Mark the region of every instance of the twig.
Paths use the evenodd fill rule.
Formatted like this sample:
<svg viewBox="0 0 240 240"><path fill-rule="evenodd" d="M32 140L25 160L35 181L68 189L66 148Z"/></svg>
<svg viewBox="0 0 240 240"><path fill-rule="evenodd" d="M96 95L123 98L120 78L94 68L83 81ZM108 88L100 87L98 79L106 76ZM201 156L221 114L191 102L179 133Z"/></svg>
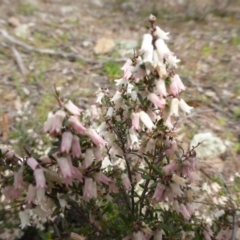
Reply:
<svg viewBox="0 0 240 240"><path fill-rule="evenodd" d="M20 54L13 45L11 48L11 49L13 53L17 64L22 74L25 75L27 74L27 72L24 66L22 58Z"/></svg>
<svg viewBox="0 0 240 240"><path fill-rule="evenodd" d="M97 64L101 63L102 64L109 61L122 62L126 61L126 59L125 58L113 59L109 58L105 58L105 59L100 61L89 59L78 54L71 53L60 51L55 51L51 49L39 49L32 46L23 42L18 40L10 35L9 35L7 31L3 29L0 29L0 32L4 38L8 40L10 43L21 47L27 50L27 51L36 52L42 54L46 54L52 56L56 56L64 58L72 59L77 60L81 60L81 61L93 64Z"/></svg>

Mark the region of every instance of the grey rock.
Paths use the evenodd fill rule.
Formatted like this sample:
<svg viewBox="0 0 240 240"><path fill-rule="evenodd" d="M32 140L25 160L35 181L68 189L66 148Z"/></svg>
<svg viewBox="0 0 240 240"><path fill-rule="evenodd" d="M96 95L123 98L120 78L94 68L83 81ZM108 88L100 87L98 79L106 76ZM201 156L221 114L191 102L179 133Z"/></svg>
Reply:
<svg viewBox="0 0 240 240"><path fill-rule="evenodd" d="M134 51L138 46L138 41L132 40L120 40L116 42L119 47L119 53L121 56L122 57L128 57L133 55Z"/></svg>
<svg viewBox="0 0 240 240"><path fill-rule="evenodd" d="M136 7L134 3L132 2L125 2L121 4L121 9L125 11L133 11L135 8Z"/></svg>
<svg viewBox="0 0 240 240"><path fill-rule="evenodd" d="M101 0L90 0L89 2L93 5L97 7L103 7L103 4Z"/></svg>
<svg viewBox="0 0 240 240"><path fill-rule="evenodd" d="M205 132L207 133L201 133L194 135L194 136L190 144L190 147L195 146L199 143L202 142L199 146L195 149L199 158L207 158L209 159L217 157L226 152L226 146L220 138L215 136L210 132Z"/></svg>

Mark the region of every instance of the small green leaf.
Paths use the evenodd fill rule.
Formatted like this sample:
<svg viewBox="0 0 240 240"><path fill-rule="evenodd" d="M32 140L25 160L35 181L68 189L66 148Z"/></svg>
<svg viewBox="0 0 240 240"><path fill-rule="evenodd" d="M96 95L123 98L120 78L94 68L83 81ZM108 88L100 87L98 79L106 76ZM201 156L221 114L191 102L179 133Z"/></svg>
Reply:
<svg viewBox="0 0 240 240"><path fill-rule="evenodd" d="M59 230L56 224L53 225L54 229L54 230L57 236L60 237L61 235Z"/></svg>

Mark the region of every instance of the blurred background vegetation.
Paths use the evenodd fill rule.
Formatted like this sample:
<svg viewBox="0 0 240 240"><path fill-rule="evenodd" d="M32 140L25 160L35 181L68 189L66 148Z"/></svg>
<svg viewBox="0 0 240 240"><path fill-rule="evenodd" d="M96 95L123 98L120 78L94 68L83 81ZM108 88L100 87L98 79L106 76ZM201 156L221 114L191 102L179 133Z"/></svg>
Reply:
<svg viewBox="0 0 240 240"><path fill-rule="evenodd" d="M148 25L147 18L152 12L157 18L157 22L165 31L169 31L171 38L169 42L170 48L182 61L178 71L189 90L185 97L190 105L194 106L196 110L191 116L183 120L182 139L188 144L193 136L198 132L211 131L223 139L229 147L225 153L214 160L217 167L229 177L233 171L239 170L240 136L239 120L240 116L239 98L240 90L240 0L134 0L130 1L122 0L2 0L0 4L0 72L1 76L0 85L0 115L2 119L0 134L0 144L13 148L21 154L24 146L44 153L48 137L42 135L42 125L49 111L57 106L53 93L53 84L56 84L63 97L67 97L83 108L87 108L94 103L94 93L101 86L105 86L113 90L114 84L113 80L121 77L120 68L126 59L131 56L140 43L142 34L146 32ZM29 229L22 239L50 239L49 234ZM4 221L0 226L0 234L4 227ZM8 37L4 36L3 31L7 32ZM33 238L33 231L38 234Z"/></svg>

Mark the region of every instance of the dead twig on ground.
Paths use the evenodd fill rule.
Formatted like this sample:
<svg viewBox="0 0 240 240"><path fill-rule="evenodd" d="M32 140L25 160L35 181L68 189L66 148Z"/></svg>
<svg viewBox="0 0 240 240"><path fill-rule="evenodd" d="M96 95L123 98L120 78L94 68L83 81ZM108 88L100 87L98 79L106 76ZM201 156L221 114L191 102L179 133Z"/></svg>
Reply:
<svg viewBox="0 0 240 240"><path fill-rule="evenodd" d="M13 53L17 64L20 70L23 75L26 75L27 73L26 69L23 63L22 57L19 52L18 52L14 46L12 46L11 49Z"/></svg>
<svg viewBox="0 0 240 240"><path fill-rule="evenodd" d="M30 52L35 52L41 54L46 54L52 56L60 57L69 59L74 60L80 60L87 63L96 64L103 64L106 62L111 61L118 62L122 62L126 61L126 59L120 58L118 59L106 58L102 60L95 60L86 58L78 54L64 52L62 51L57 51L50 49L42 49L36 48L17 39L8 34L7 30L1 29L0 28L0 32L4 38L8 40L11 44L21 47Z"/></svg>

